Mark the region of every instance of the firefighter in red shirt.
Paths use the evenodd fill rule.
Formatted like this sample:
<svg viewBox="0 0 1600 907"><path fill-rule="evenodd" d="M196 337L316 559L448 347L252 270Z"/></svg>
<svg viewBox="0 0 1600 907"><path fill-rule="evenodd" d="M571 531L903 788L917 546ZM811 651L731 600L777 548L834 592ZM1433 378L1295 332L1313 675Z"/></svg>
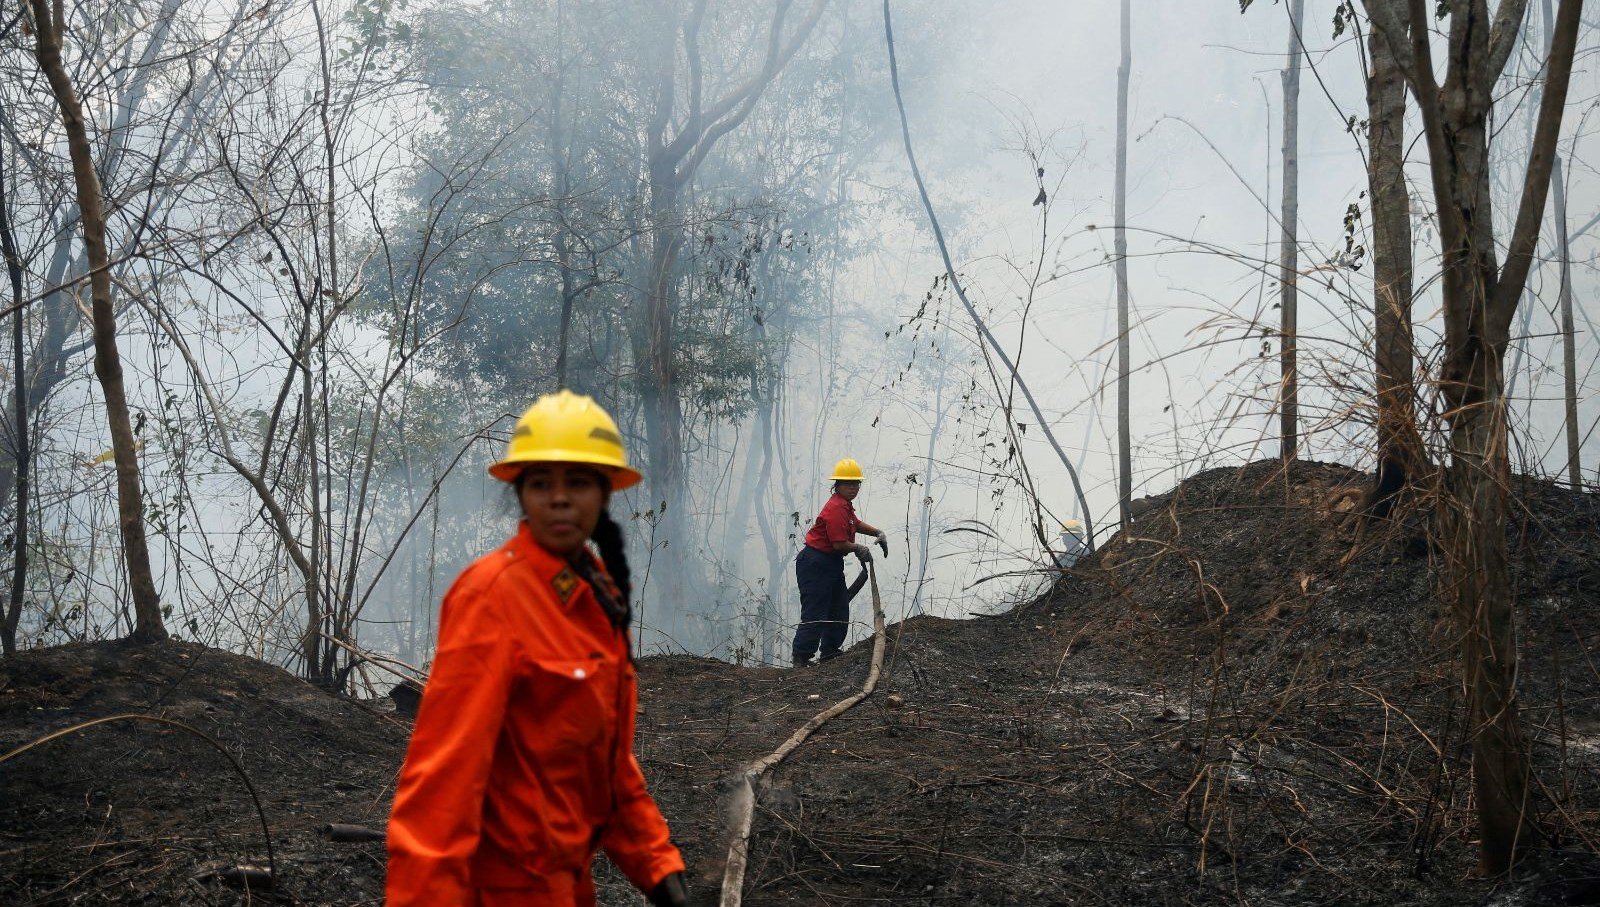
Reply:
<svg viewBox="0 0 1600 907"><path fill-rule="evenodd" d="M887 533L857 518L852 503L859 493L864 476L860 466L853 458L839 460L830 479L834 482L833 493L818 515L796 560L796 573L801 601L801 621L794 638L792 654L795 667L807 666L819 650L822 661L838 656L849 627L849 591L844 580L844 559L853 552L865 564L871 561L870 549L855 542L857 534L873 535L887 556Z"/></svg>
<svg viewBox="0 0 1600 907"><path fill-rule="evenodd" d="M599 848L655 905L685 906L684 864L633 755L636 679L628 637L630 580L620 529L604 509L611 493L640 482L640 474L629 467L615 423L592 399L565 391L540 398L518 421L504 458L490 467L491 475L515 487L523 518L514 537L467 568L452 586L442 606L436 652L396 791L388 832L388 907L574 907L596 903L590 865ZM597 559L586 546L592 538L601 553Z"/></svg>

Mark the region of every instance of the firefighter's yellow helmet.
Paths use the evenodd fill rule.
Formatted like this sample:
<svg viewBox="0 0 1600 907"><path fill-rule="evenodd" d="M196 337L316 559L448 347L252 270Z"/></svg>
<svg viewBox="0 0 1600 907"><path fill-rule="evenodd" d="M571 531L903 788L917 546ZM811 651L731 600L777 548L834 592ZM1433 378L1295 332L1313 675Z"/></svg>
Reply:
<svg viewBox="0 0 1600 907"><path fill-rule="evenodd" d="M513 482L528 464L556 462L590 464L600 467L609 475L613 492L628 488L642 481L642 475L629 466L622 439L612 418L590 397L563 390L541 397L518 419L504 457L487 468L490 474L501 481Z"/></svg>
<svg viewBox="0 0 1600 907"><path fill-rule="evenodd" d="M830 481L847 481L860 482L864 480L864 475L860 465L854 458L843 458L836 463L833 470L833 474L829 477Z"/></svg>

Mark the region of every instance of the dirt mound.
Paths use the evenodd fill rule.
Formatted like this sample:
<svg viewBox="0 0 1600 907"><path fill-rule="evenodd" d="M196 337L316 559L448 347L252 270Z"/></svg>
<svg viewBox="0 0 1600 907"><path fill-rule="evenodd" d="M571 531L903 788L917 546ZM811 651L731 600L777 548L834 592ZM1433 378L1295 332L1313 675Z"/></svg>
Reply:
<svg viewBox="0 0 1600 907"><path fill-rule="evenodd" d="M217 876L234 866L267 864L267 849L255 802L228 756L235 758L261 798L284 888L309 903L376 903L381 900L382 844L331 844L319 831L330 822L383 826L387 792L408 736L408 727L359 704L332 696L260 661L188 643L171 642L149 646L107 643L73 645L27 652L0 661L0 753L85 720L132 713L162 717L206 734L226 751L174 724L127 720L101 724L40 746L0 765L0 904L103 903L149 904L223 903L243 897Z"/></svg>
<svg viewBox="0 0 1600 907"><path fill-rule="evenodd" d="M1260 464L1205 473L1184 482L1038 601L1000 616L964 621L918 618L892 626L881 692L825 727L776 771L761 794L747 874L746 903L1197 904L1597 904L1595 842L1600 833L1600 677L1591 653L1600 641L1600 500L1545 483L1523 482L1512 528L1523 647L1522 703L1539 773L1539 820L1554 836L1516 879L1497 885L1474 878L1469 776L1451 628L1436 613L1428 547L1406 536L1360 535L1348 513L1367 477L1337 466ZM302 904L377 904L382 894L382 845L331 843L318 832L329 821L381 827L408 730L387 714L328 695L260 663L186 644L73 646L0 660L0 749L78 721L129 710L170 716L213 736L240 760L261 793L281 869L277 899ZM119 724L94 728L0 765L0 903L239 904L245 896L206 874L217 866L265 862L261 830L248 794L226 760L204 741L171 727ZM638 757L689 861L697 903L714 903L725 852L724 781L741 765L770 751L814 713L860 686L870 647L859 644L837 660L804 670L748 669L687 656L641 662ZM602 903L640 903L614 871L601 863Z"/></svg>
<svg viewBox="0 0 1600 907"><path fill-rule="evenodd" d="M1188 480L1038 602L997 617L959 622L919 619L891 628L889 665L879 695L828 726L777 771L761 805L751 850L749 903L935 902L997 904L1339 904L1586 903L1600 816L1599 676L1591 666L1600 608L1588 579L1600 564L1600 524L1593 497L1530 481L1518 489L1519 515L1512 531L1524 642L1523 707L1541 781L1540 821L1555 836L1522 876L1498 886L1474 878L1470 789L1453 639L1437 612L1428 548L1402 530L1393 538L1360 534L1350 513L1369 477L1335 465L1299 464L1287 474L1271 463L1209 472ZM709 764L770 749L813 708L802 699L814 691L828 702L865 673L864 646L819 671L786 673L701 751ZM709 785L711 772L657 764L652 775L666 797ZM657 712L672 715L666 701L691 689L660 690ZM900 694L904 709L887 708L889 693Z"/></svg>

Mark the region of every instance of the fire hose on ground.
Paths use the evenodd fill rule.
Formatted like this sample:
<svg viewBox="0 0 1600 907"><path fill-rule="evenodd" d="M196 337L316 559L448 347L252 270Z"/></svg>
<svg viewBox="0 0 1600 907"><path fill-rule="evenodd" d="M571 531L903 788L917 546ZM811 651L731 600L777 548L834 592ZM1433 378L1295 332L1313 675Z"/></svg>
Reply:
<svg viewBox="0 0 1600 907"><path fill-rule="evenodd" d="M745 766L733 779L733 792L731 796L731 837L721 893L720 907L740 907L758 785L766 773L802 744L810 735L829 720L847 711L870 695L875 689L883 663L885 648L885 622L875 571L869 561L867 566L871 584L874 625L874 639L870 669L861 690L814 716L770 754Z"/></svg>

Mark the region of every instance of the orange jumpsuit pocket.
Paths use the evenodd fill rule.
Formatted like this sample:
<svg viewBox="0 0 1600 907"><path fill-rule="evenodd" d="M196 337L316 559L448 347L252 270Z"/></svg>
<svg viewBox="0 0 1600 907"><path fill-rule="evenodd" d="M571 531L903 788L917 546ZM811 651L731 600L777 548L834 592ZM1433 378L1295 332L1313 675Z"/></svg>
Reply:
<svg viewBox="0 0 1600 907"><path fill-rule="evenodd" d="M566 774L559 767L571 763L586 764L599 747L610 745L616 733L615 719L618 676L615 664L601 659L560 659L532 658L533 670L529 679L532 685L531 698L540 705L540 730L534 748L544 769Z"/></svg>

